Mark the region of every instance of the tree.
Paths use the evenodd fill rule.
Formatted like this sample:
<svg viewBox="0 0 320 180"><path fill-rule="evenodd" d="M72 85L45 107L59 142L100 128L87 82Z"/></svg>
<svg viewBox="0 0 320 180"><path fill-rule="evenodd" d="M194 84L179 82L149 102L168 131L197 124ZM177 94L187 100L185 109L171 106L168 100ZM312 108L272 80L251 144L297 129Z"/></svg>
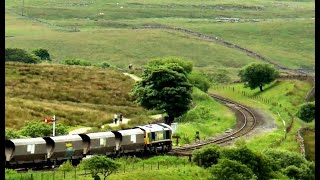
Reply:
<svg viewBox="0 0 320 180"><path fill-rule="evenodd" d="M243 164L238 161L226 159L220 159L218 162L218 164L212 166L209 170L211 173L213 177L213 179L226 180L232 180L251 179L257 179L257 178L254 174L250 168Z"/></svg>
<svg viewBox="0 0 320 180"><path fill-rule="evenodd" d="M154 67L163 65L173 63L175 63L182 67L187 74L191 73L193 68L193 66L192 62L178 57L168 57L164 58L157 58L153 59L148 62L147 66L150 67L154 66Z"/></svg>
<svg viewBox="0 0 320 180"><path fill-rule="evenodd" d="M51 136L52 134L52 124L50 123L45 123L41 121L30 121L25 124L25 126L21 129L20 133L21 135L34 138L38 137ZM61 124L57 124L55 129L56 133L56 135L63 135L68 134L67 128L68 127Z"/></svg>
<svg viewBox="0 0 320 180"><path fill-rule="evenodd" d="M187 78L186 73L183 68L176 63L170 63L162 65L147 67L143 73L142 80L136 83L132 91L132 95L137 99L135 100L144 107L148 109L154 109L159 110L165 112L168 116L168 121L165 123L171 124L175 118L180 116L189 110L192 100L191 93L192 95L192 86L189 82Z"/></svg>
<svg viewBox="0 0 320 180"><path fill-rule="evenodd" d="M205 75L202 74L197 72L193 72L188 75L188 78L191 84L198 88L204 92L207 92L210 86L210 82Z"/></svg>
<svg viewBox="0 0 320 180"><path fill-rule="evenodd" d="M40 48L38 49L36 49L32 51L32 53L39 57L41 60L47 60L51 61L49 52L48 51L48 50Z"/></svg>
<svg viewBox="0 0 320 180"><path fill-rule="evenodd" d="M81 163L82 167L86 170L90 172L92 175L92 177L97 177L100 172L104 177L105 180L106 178L106 177L115 171L120 167L120 164L119 164L111 159L101 155L95 155L88 159L84 159Z"/></svg>
<svg viewBox="0 0 320 180"><path fill-rule="evenodd" d="M36 56L27 52L27 51L22 49L16 48L6 48L5 51L5 61L11 61L27 63L34 63L32 64L40 63L40 59Z"/></svg>
<svg viewBox="0 0 320 180"><path fill-rule="evenodd" d="M197 150L193 151L192 155L193 157L193 161L197 163L200 162L201 162L200 166L207 168L214 164L217 164L218 160L220 156L220 147L217 145L210 145Z"/></svg>
<svg viewBox="0 0 320 180"><path fill-rule="evenodd" d="M298 117L302 120L306 122L310 122L315 119L315 102L308 102L303 104L302 104L299 109L297 113L297 117Z"/></svg>
<svg viewBox="0 0 320 180"><path fill-rule="evenodd" d="M260 91L263 91L262 87L265 85L270 83L276 79L279 75L279 73L275 68L268 64L262 63L252 63L244 67L240 70L238 75L240 76L241 80L241 81L245 82L245 86L248 87L250 87L250 89L254 89L258 87L260 88Z"/></svg>

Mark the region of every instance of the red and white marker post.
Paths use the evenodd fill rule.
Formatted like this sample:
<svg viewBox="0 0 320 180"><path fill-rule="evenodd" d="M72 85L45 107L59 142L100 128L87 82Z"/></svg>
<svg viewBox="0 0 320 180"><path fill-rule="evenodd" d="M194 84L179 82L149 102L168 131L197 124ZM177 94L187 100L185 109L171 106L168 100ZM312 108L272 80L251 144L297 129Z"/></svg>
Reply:
<svg viewBox="0 0 320 180"><path fill-rule="evenodd" d="M45 117L44 122L48 123L52 122L53 124L53 136L55 136L55 126L56 122L55 124L56 118L55 120L55 116L54 114L52 119L48 118L46 118Z"/></svg>

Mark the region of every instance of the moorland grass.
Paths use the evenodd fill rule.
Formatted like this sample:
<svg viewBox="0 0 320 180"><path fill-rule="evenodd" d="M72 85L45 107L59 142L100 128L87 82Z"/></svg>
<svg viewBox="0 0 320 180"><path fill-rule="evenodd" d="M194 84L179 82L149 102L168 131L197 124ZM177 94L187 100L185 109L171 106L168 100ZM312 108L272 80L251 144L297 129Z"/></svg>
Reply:
<svg viewBox="0 0 320 180"><path fill-rule="evenodd" d="M278 127L275 131L254 137L248 141L248 147L256 150L260 150L269 147L274 143L284 137L284 128L283 124L282 119L286 122L286 127L290 122L291 118L288 114L288 112L294 115L297 112L299 104L303 103L305 96L312 86L312 83L306 81L292 80L279 80L265 87L265 91L261 92L260 93L258 89L252 90L243 87L243 84L239 84L231 85L230 86L235 88L234 92L232 88L228 89L217 88L213 88L208 91L211 93L215 93L255 108L261 109L262 110L275 120ZM295 116L293 126L285 141L275 148L277 148L300 152L299 151L299 147L295 137L296 133L300 127L310 126L310 124L305 123ZM278 103L278 105L266 103L258 99L251 99L241 93L244 90L247 94L251 95L255 94L263 98L270 100L274 103ZM278 112L279 113L281 117L278 116Z"/></svg>
<svg viewBox="0 0 320 180"><path fill-rule="evenodd" d="M86 67L59 65L45 65L43 64L33 65L18 63L6 63L6 84L5 88L6 94L6 101L5 99L6 110L5 114L6 118L6 127L17 128L22 127L25 121L33 120L37 120L41 121L44 117L50 117L55 114L60 123L72 126L80 125L87 126L99 127L104 124L112 122L113 114L123 112L126 118L133 118L136 116L147 116L147 111L135 104L129 94L134 82L132 79L113 69L104 69L92 67Z"/></svg>

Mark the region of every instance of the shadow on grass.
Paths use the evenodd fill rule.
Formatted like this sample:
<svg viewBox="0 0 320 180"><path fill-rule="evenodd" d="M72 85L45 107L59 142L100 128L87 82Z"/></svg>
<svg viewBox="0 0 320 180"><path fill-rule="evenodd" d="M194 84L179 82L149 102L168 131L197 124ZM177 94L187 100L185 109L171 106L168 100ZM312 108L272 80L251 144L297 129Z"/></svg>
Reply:
<svg viewBox="0 0 320 180"><path fill-rule="evenodd" d="M252 96L256 96L260 95L264 92L270 89L279 85L280 81L276 80L278 81L276 81L269 86L264 89L263 90L262 92L260 91L253 93Z"/></svg>

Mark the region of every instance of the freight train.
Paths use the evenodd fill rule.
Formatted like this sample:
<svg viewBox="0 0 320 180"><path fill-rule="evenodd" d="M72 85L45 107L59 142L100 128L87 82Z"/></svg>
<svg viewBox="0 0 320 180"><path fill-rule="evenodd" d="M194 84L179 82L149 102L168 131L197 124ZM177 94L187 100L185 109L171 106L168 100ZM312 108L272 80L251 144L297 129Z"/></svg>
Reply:
<svg viewBox="0 0 320 180"><path fill-rule="evenodd" d="M31 138L5 140L5 150L6 168L29 168L49 166L60 164L66 160L70 160L73 162L80 162L81 159L89 155L105 155L113 157L129 153L157 153L158 151L167 152L171 150L172 146L172 128L168 125L163 123L159 123L133 127L135 128L123 130L103 132L83 134L58 136Z"/></svg>

